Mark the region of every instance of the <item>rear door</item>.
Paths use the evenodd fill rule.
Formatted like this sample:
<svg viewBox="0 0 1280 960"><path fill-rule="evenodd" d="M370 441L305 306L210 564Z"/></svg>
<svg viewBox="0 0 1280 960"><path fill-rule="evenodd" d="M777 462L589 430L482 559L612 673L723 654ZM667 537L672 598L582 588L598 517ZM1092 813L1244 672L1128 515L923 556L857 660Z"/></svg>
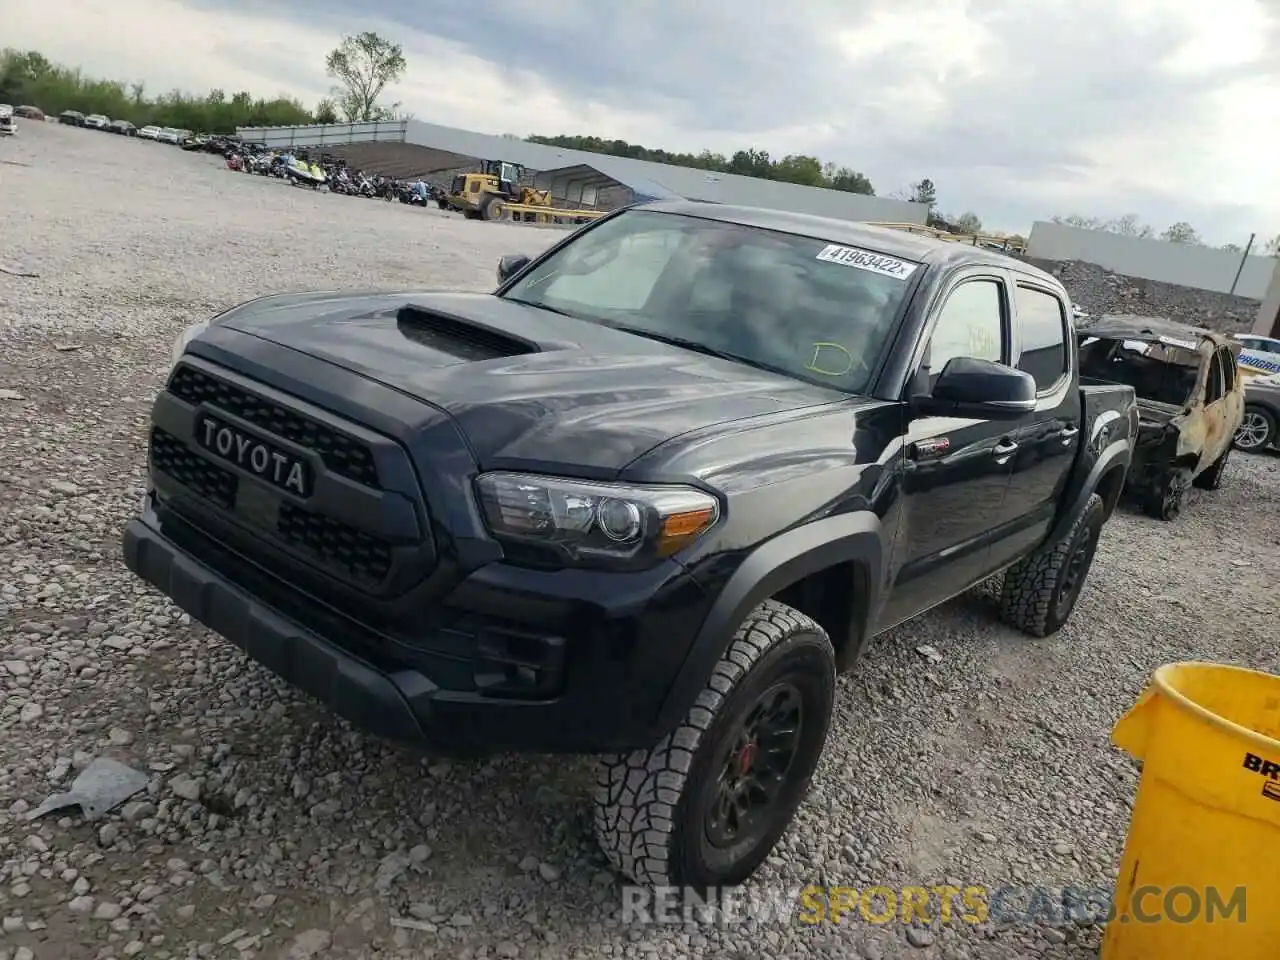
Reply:
<svg viewBox="0 0 1280 960"><path fill-rule="evenodd" d="M1030 278L1015 276L1012 333L1014 344L1014 366L1034 377L1037 389L1037 409L1017 423L1014 438L1017 448L1012 460L1012 471L1003 514L1004 527L993 544L993 560L1000 567L1016 559L1044 539L1054 521L1073 463L1081 428L1082 403L1073 374L1076 362L1067 306L1059 291Z"/></svg>

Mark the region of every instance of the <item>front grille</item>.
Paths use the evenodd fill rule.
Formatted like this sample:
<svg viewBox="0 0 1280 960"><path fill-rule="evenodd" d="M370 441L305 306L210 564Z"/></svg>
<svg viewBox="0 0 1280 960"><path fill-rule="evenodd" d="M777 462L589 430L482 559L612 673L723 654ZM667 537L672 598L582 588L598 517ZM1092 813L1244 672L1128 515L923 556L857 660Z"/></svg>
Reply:
<svg viewBox="0 0 1280 960"><path fill-rule="evenodd" d="M170 476L196 493L224 509L234 508L239 479L232 473L217 466L190 452L182 441L160 429L154 428L151 435L150 456L152 465L158 470Z"/></svg>
<svg viewBox="0 0 1280 960"><path fill-rule="evenodd" d="M392 561L391 546L383 540L336 520L284 502L280 507L277 522L277 531L282 539L328 566L363 584L370 585L380 584L389 575Z"/></svg>
<svg viewBox="0 0 1280 960"><path fill-rule="evenodd" d="M318 453L329 470L372 489L381 489L372 453L362 442L231 384L206 374L183 363L177 368L168 386L169 391L192 406L204 403L229 413L264 430Z"/></svg>

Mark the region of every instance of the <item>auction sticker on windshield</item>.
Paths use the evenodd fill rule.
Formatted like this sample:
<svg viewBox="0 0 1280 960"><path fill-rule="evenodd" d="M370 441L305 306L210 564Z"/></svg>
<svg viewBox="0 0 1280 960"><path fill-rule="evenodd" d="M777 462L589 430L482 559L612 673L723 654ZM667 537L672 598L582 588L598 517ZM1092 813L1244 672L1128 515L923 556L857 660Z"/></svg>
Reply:
<svg viewBox="0 0 1280 960"><path fill-rule="evenodd" d="M892 257L857 248L833 244L829 244L818 253L816 259L820 261L835 263L864 270L886 276L904 280L910 277L919 265Z"/></svg>

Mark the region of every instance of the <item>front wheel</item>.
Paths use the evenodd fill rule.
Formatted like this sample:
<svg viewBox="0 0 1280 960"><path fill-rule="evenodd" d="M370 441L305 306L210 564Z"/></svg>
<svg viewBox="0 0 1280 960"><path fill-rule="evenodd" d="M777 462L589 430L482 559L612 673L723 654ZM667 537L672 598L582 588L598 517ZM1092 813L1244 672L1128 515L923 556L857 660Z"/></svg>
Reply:
<svg viewBox="0 0 1280 960"><path fill-rule="evenodd" d="M1000 620L1032 636L1045 637L1057 632L1065 625L1076 605L1092 565L1106 513L1102 498L1094 493L1066 534L1057 540L1044 545L1005 571L1000 601Z"/></svg>
<svg viewBox="0 0 1280 960"><path fill-rule="evenodd" d="M1193 480L1193 484L1197 489L1214 490L1220 489L1232 447L1228 446L1226 450L1207 468Z"/></svg>
<svg viewBox="0 0 1280 960"><path fill-rule="evenodd" d="M686 886L699 889L740 884L753 873L788 827L807 792L827 735L835 694L835 658L830 638L816 622L787 605L768 600L753 611L741 625L682 724L651 749L601 758L598 764L594 819L598 842L615 869L637 884Z"/></svg>
<svg viewBox="0 0 1280 960"><path fill-rule="evenodd" d="M1192 482L1191 470L1181 467L1175 467L1167 470L1157 478L1143 499L1143 509L1149 516L1169 522L1176 520L1182 511L1188 490Z"/></svg>

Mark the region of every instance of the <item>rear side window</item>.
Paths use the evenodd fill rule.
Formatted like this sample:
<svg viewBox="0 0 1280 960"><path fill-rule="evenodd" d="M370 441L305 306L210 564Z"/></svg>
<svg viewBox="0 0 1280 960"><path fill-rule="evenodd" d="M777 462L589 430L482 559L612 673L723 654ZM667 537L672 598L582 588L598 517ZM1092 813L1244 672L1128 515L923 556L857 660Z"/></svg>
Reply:
<svg viewBox="0 0 1280 960"><path fill-rule="evenodd" d="M1018 285L1016 292L1016 303L1021 345L1021 350L1017 368L1033 376L1039 392L1043 392L1055 386L1068 370L1066 346L1067 340L1066 315L1061 301L1057 296L1039 289Z"/></svg>
<svg viewBox="0 0 1280 960"><path fill-rule="evenodd" d="M1224 349L1219 351L1219 355L1221 359L1224 375L1225 391L1229 393L1235 390L1236 372L1237 362L1235 358L1228 350Z"/></svg>

